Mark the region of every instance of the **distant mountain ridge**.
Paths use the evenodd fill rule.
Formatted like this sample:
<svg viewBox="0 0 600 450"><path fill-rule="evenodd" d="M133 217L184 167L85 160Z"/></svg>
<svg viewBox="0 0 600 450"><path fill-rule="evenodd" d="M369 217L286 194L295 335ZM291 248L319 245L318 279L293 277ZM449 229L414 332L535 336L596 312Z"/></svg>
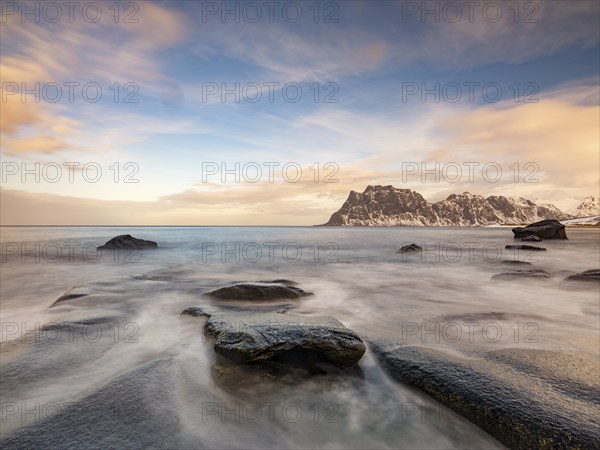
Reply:
<svg viewBox="0 0 600 450"><path fill-rule="evenodd" d="M592 196L587 196L584 200L580 205L571 212L572 215L579 218L600 215L600 198L596 198Z"/></svg>
<svg viewBox="0 0 600 450"><path fill-rule="evenodd" d="M526 224L546 219L566 220L575 217L551 205L538 205L522 197L490 196L486 198L482 196L468 193L450 195L444 200L433 203L427 202L422 195L409 189L398 189L392 186L369 185L362 193L351 191L346 201L340 209L334 213L324 226L483 226L509 224ZM588 204L589 196L580 207ZM580 211L588 211L586 205Z"/></svg>

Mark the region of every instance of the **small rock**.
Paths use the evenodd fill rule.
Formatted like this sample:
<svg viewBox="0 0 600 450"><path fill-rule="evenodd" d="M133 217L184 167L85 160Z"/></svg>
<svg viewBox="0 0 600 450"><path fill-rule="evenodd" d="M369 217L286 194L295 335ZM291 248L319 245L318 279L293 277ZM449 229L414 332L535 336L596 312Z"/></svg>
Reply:
<svg viewBox="0 0 600 450"><path fill-rule="evenodd" d="M504 260L503 259L502 264L513 265L532 265L532 263L524 261L512 260Z"/></svg>
<svg viewBox="0 0 600 450"><path fill-rule="evenodd" d="M596 282L600 281L600 269L592 269L583 272L572 275L566 278L566 280L573 281L587 281Z"/></svg>
<svg viewBox="0 0 600 450"><path fill-rule="evenodd" d="M517 270L513 272L509 272L497 274L491 277L493 279L506 280L511 280L517 278L525 278L546 279L551 278L550 274L544 270L540 269L531 269L529 270Z"/></svg>
<svg viewBox="0 0 600 450"><path fill-rule="evenodd" d="M413 243L413 244L406 245L399 249L397 253L402 254L406 254L417 253L421 251L422 251L422 247L418 245Z"/></svg>
<svg viewBox="0 0 600 450"><path fill-rule="evenodd" d="M542 251L546 251L546 248L544 248L528 245L518 244L520 245L506 245L504 249L521 250Z"/></svg>
<svg viewBox="0 0 600 450"><path fill-rule="evenodd" d="M97 247L97 250L107 250L130 249L138 249L157 248L157 243L153 241L145 240L136 238L129 235L120 235L111 239L101 246Z"/></svg>

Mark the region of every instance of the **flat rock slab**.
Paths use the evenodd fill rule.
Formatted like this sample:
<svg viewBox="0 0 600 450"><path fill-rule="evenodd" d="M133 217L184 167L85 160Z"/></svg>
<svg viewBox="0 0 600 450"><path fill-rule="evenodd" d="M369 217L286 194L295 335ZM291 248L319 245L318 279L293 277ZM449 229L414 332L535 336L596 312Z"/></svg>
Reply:
<svg viewBox="0 0 600 450"><path fill-rule="evenodd" d="M366 349L365 345L357 334L332 317L309 317L289 314L267 313L251 313L208 306L187 308L182 314L197 316L205 316L209 318L205 325L205 331L215 337L215 352L237 362L247 363L251 362L305 360L315 361L322 360L333 363L338 366L347 367L354 365L360 360Z"/></svg>
<svg viewBox="0 0 600 450"><path fill-rule="evenodd" d="M600 448L600 432L597 421L598 362L591 357L581 356L571 356L562 352L544 352L532 349L509 349L486 353L483 358L468 358L421 346L400 346L380 341L371 343L370 347L379 361L392 378L420 389L465 417L511 448L524 449ZM554 370L557 366L570 368L562 371Z"/></svg>
<svg viewBox="0 0 600 450"><path fill-rule="evenodd" d="M111 239L101 246L97 247L97 250L113 250L130 249L128 250L157 248L157 242L136 238L130 235L120 235Z"/></svg>
<svg viewBox="0 0 600 450"><path fill-rule="evenodd" d="M205 295L222 300L249 300L262 301L286 299L295 299L313 295L313 294L293 285L295 282L287 280L277 280L273 281L241 282L232 284L212 291L205 294Z"/></svg>
<svg viewBox="0 0 600 450"><path fill-rule="evenodd" d="M550 219L533 223L525 227L517 227L512 229L515 239L522 239L527 238L533 235L541 239L568 239L565 230L565 226L557 220Z"/></svg>

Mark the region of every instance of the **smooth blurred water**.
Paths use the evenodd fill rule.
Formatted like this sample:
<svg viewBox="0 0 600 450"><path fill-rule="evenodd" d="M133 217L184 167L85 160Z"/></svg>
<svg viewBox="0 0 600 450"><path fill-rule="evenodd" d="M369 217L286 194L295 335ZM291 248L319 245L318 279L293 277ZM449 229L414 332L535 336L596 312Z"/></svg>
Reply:
<svg viewBox="0 0 600 450"><path fill-rule="evenodd" d="M512 252L503 247L514 243L510 228L336 228L308 227L104 228L81 227L33 228L2 227L1 290L2 342L17 341L22 335L6 324L19 324L19 330L62 320L78 310L77 299L62 307L48 308L54 301L73 286L112 277L161 272L169 275L169 280L150 292L133 290L116 304L98 305L99 310L128 311L128 322L135 322L135 344L126 344L120 335L116 345L71 344L32 354L35 374L23 379L23 390L3 391L3 402L28 403L78 400L168 351L175 362L169 366L169 414L177 415L179 445L252 448L270 447L337 448L493 448L500 444L467 422L451 414L429 415L413 414L413 405L441 406L424 395L387 379L368 351L361 362L363 381L327 385L316 379L300 386L260 385L246 403L267 399L283 405L293 401L302 406L303 419L255 421L206 419L201 403L240 401L216 385L210 374L212 351L201 335L201 323L180 319L179 314L184 308L208 302L200 293L234 281L289 279L316 295L300 301L293 313L332 316L368 340L377 339L431 346L476 357L479 351L507 348L569 349L598 356L599 286L583 286L564 281L569 274L600 267L600 229L567 229L569 240L534 243L548 249L544 252ZM121 233L158 242L159 249L139 252L96 252L94 247ZM492 275L516 269L500 262L509 259L525 260L553 275L551 279L503 281L491 280ZM399 255L397 250L409 242L427 247L421 255ZM3 435L15 430L24 424L13 417L3 422ZM2 348L3 367L19 355ZM145 404L160 415L166 405L146 400ZM194 286L193 294L175 287ZM328 414L338 421L322 421Z"/></svg>

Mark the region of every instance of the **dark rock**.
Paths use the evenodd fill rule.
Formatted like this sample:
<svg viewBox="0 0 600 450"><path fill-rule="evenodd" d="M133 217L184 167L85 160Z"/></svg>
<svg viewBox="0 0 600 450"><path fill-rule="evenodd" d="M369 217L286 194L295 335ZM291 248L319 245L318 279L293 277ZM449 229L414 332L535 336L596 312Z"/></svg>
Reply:
<svg viewBox="0 0 600 450"><path fill-rule="evenodd" d="M348 367L357 363L365 352L365 346L359 336L332 317L309 317L289 314L241 312L206 306L185 309L182 313L195 316L205 316L209 317L204 327L207 333L215 338L214 351L234 361L243 363L273 361L284 363L292 363L300 361L307 361L312 365L317 361L323 360L341 367Z"/></svg>
<svg viewBox="0 0 600 450"><path fill-rule="evenodd" d="M262 282L246 282L236 283L204 294L222 300L246 300L257 301L285 299L296 299L302 297L314 295L297 287L287 284L290 282L260 281Z"/></svg>
<svg viewBox="0 0 600 450"><path fill-rule="evenodd" d="M512 229L515 239L523 239L529 236L534 235L542 239L567 239L565 228L565 225L561 224L558 220L551 219L547 220L544 220L530 224L525 227L518 227Z"/></svg>
<svg viewBox="0 0 600 450"><path fill-rule="evenodd" d="M537 242L542 241L542 239L535 235L530 235L521 239L521 241L528 241Z"/></svg>
<svg viewBox="0 0 600 450"><path fill-rule="evenodd" d="M141 249L156 248L158 243L152 241L135 238L130 235L120 235L111 239L101 246L97 247L97 250L109 250L132 249Z"/></svg>
<svg viewBox="0 0 600 450"><path fill-rule="evenodd" d="M532 263L524 261L512 260L506 260L502 261L502 264L513 265L532 265Z"/></svg>
<svg viewBox="0 0 600 450"><path fill-rule="evenodd" d="M597 364L593 357L571 357L565 353L510 349L487 353L484 358L468 358L421 346L403 346L382 342L373 342L370 346L373 353L393 379L421 390L473 422L510 448L527 449L600 448L600 433L597 424ZM579 373L582 369L591 373L590 378L578 383L585 385L587 392L596 393L585 398L570 388L573 383L569 372ZM517 366L507 355L518 353L520 362L527 361L529 367L525 370L522 363ZM555 368L563 365L570 368L558 374ZM553 354L551 362L546 363L549 359L548 352Z"/></svg>
<svg viewBox="0 0 600 450"><path fill-rule="evenodd" d="M592 269L583 272L572 275L566 278L566 280L573 281L587 281L596 282L600 281L600 269Z"/></svg>
<svg viewBox="0 0 600 450"><path fill-rule="evenodd" d="M517 270L513 272L509 272L497 274L491 277L493 278L491 279L509 280L517 278L534 278L538 279L542 278L546 279L551 278L550 274L544 270L540 269L531 269L529 270Z"/></svg>
<svg viewBox="0 0 600 450"><path fill-rule="evenodd" d="M416 244L408 244L410 245L406 245L399 249L397 253L404 254L408 254L417 253L421 251L422 251L422 247Z"/></svg>
<svg viewBox="0 0 600 450"><path fill-rule="evenodd" d="M546 251L546 248L544 248L528 245L518 244L520 245L506 245L504 249L521 250L542 251Z"/></svg>

